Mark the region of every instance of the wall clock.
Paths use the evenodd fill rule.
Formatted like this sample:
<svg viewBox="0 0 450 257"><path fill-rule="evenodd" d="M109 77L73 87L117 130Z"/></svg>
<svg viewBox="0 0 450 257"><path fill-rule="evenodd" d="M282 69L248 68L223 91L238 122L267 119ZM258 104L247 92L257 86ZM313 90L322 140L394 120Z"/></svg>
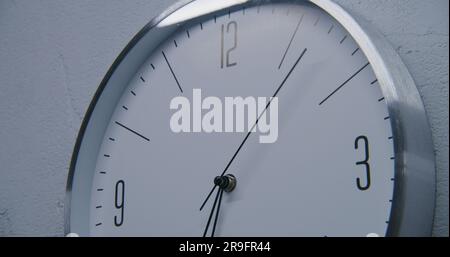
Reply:
<svg viewBox="0 0 450 257"><path fill-rule="evenodd" d="M129 43L111 67L98 89L84 119L73 154L67 188L66 219L66 232L86 236L418 236L430 235L434 208L434 159L431 137L424 108L412 78L396 53L383 38L368 25L329 0L289 1L198 0L178 2L148 24ZM236 102L231 107L232 118L226 118L227 99L244 102L244 116L239 116ZM238 129L239 118L245 120L245 130ZM256 111L257 120L251 116Z"/></svg>

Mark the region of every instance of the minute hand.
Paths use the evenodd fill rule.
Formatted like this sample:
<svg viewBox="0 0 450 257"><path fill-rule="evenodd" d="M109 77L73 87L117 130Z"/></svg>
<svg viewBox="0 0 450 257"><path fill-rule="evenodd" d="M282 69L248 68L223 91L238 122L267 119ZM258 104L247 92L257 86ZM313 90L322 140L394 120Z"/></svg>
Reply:
<svg viewBox="0 0 450 257"><path fill-rule="evenodd" d="M261 117L265 112L267 110L271 103L273 98L276 97L280 90L283 86L295 68L302 58L306 52L308 48L305 48L288 73L283 80L274 93L272 97L268 102L264 110L263 111L256 120L254 124L247 134L246 136L230 160L223 171L220 176L222 176L225 174L232 163L249 137L252 131L258 123ZM213 187L202 204L200 208L200 212L202 210L206 203L209 199L211 195L214 191L218 185L214 185Z"/></svg>

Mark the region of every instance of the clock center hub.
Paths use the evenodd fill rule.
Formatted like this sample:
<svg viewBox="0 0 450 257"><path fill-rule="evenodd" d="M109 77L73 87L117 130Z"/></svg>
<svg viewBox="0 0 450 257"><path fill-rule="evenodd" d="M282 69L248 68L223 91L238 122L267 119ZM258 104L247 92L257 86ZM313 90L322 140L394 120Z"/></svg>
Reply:
<svg viewBox="0 0 450 257"><path fill-rule="evenodd" d="M229 174L222 176L218 176L214 178L214 184L225 191L225 192L229 192L233 191L236 186L236 178L235 176L231 174Z"/></svg>

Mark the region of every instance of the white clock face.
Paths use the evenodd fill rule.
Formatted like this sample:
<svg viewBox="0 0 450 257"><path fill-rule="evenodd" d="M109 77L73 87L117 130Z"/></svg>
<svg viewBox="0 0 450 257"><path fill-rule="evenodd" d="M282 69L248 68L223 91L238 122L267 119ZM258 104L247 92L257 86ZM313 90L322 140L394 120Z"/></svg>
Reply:
<svg viewBox="0 0 450 257"><path fill-rule="evenodd" d="M89 234L94 235L170 236L203 236L219 188L215 190L201 211L200 207L214 185L214 178L222 174L234 174L237 184L233 191L223 193L217 219L212 215L207 235L214 229L214 236L365 236L369 234L385 235L390 217L394 185L394 150L391 125L386 103L371 65L362 51L345 29L329 15L314 5L278 3L232 9L200 22L186 23L154 50L124 88L122 95L115 107L97 154L89 205ZM264 114L278 115L277 128L272 128L274 142L260 143L261 132L204 132L193 132L197 102L192 95L201 91L201 100L212 96L222 100L228 97L277 97L277 105L269 106ZM180 109L170 109L171 100L179 96L186 97L190 104L190 132L174 132L170 124L172 116ZM231 122L223 117L221 128ZM211 108L201 110L202 116L209 112ZM275 122L275 115L269 120Z"/></svg>

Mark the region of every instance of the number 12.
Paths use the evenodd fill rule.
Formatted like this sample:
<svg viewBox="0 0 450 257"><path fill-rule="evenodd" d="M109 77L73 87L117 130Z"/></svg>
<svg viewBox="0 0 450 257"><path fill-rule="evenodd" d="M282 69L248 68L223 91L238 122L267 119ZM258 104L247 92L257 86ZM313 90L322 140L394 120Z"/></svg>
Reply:
<svg viewBox="0 0 450 257"><path fill-rule="evenodd" d="M234 33L233 46L226 51L226 54L224 49L225 47L225 25L222 24L221 29L221 68L223 69L225 65L228 67L234 66L238 63L234 62L230 62L230 53L236 49L237 47L237 23L234 21L232 21L227 24L226 29L226 33L230 33L231 28L233 29Z"/></svg>

